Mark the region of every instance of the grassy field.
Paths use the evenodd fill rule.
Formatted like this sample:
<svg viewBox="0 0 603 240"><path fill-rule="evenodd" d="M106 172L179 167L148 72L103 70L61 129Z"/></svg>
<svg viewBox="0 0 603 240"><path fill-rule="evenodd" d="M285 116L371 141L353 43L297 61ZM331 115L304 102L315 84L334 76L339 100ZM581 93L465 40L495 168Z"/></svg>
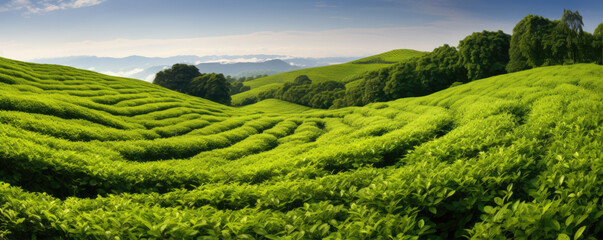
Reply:
<svg viewBox="0 0 603 240"><path fill-rule="evenodd" d="M398 62L415 57L419 57L425 54L427 52L416 51L418 50L404 49L398 49L394 50L360 59L350 63L360 64L375 63L394 63Z"/></svg>
<svg viewBox="0 0 603 240"><path fill-rule="evenodd" d="M335 110L313 110L280 101L269 100L242 108L233 108L164 89L146 82L109 76L62 66L32 64L0 58L0 238L16 239L47 238L94 239L162 238L183 239L439 239L463 238L480 239L597 239L603 230L603 67L591 64L546 67L474 81L426 96Z"/></svg>
<svg viewBox="0 0 603 240"><path fill-rule="evenodd" d="M406 49L399 49L347 63L304 69L288 72L272 75L246 82L243 84L251 87L251 90L231 96L233 105L238 105L246 98L257 96L260 92L280 87L282 82L291 81L301 75L306 75L314 82L329 81L329 80L347 83L359 79L363 73L391 66L392 64L425 54L424 52Z"/></svg>

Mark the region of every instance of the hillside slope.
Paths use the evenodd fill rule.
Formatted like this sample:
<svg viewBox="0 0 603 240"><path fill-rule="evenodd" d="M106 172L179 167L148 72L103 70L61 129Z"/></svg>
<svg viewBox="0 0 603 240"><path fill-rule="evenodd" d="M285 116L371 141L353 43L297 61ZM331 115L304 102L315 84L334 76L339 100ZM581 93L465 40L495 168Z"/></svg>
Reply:
<svg viewBox="0 0 603 240"><path fill-rule="evenodd" d="M593 239L601 235L603 218L603 94L603 67L589 64L547 67L489 78L454 87L428 96L335 110L297 110L282 114L270 112L279 102L261 103L252 108L233 108L167 90L142 81L113 77L67 67L24 63L0 58L0 207L0 238L14 239L59 237L76 239L89 238L163 238L190 239L204 236L208 238L374 239L459 238L466 236L477 239L508 238L550 239L569 236Z"/></svg>
<svg viewBox="0 0 603 240"><path fill-rule="evenodd" d="M313 82L334 81L347 83L358 79L360 75L368 71L372 71L390 66L395 63L423 55L427 52L406 49L398 49L347 63L304 69L277 74L245 82L244 85L251 87L251 90L231 96L233 105L239 105L247 98L253 97L257 96L260 92L265 91L279 87L283 82L292 80L301 75L307 75Z"/></svg>

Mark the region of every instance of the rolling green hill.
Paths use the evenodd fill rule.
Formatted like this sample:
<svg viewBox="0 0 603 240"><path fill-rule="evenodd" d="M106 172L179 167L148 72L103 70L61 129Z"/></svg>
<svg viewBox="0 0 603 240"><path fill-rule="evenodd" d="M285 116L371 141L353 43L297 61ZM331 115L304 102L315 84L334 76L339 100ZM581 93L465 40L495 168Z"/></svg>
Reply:
<svg viewBox="0 0 603 240"><path fill-rule="evenodd" d="M313 110L312 108L280 100L274 99L268 99L249 105L239 108L242 109L249 110L258 112L273 113L283 114L290 113L300 113Z"/></svg>
<svg viewBox="0 0 603 240"><path fill-rule="evenodd" d="M94 239L164 238L181 239L378 239L449 239L453 238L492 239L518 238L533 239L596 239L603 232L603 67L591 64L546 67L493 77L450 88L427 96L334 110L312 110L279 101L266 101L242 108L233 108L164 89L145 82L109 76L62 66L32 64L0 58L0 238L16 239L47 238Z"/></svg>
<svg viewBox="0 0 603 240"><path fill-rule="evenodd" d="M415 57L419 57L427 53L419 51L407 49L397 49L393 50L387 52L353 61L350 63L358 64L381 63L396 63L408 59Z"/></svg>
<svg viewBox="0 0 603 240"><path fill-rule="evenodd" d="M288 72L272 75L246 82L243 84L251 87L251 90L231 96L233 105L239 105L247 98L257 96L260 92L279 87L283 81L291 81L301 75L306 75L314 82L319 82L331 80L347 83L358 79L363 73L390 66L395 63L425 54L425 52L407 49L399 49L347 63L304 69Z"/></svg>

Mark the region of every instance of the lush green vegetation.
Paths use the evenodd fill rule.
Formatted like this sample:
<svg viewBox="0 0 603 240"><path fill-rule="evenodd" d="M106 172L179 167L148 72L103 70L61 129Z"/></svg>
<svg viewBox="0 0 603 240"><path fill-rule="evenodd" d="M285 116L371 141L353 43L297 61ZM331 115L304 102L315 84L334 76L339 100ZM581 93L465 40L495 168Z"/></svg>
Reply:
<svg viewBox="0 0 603 240"><path fill-rule="evenodd" d="M301 75L290 82L286 82L280 87L273 90L268 90L261 93L257 98L261 100L268 99L280 99L285 101L315 108L326 109L332 106L334 101L343 97L345 93L345 84L335 81L326 81L315 83L305 75Z"/></svg>
<svg viewBox="0 0 603 240"><path fill-rule="evenodd" d="M296 104L280 100L274 99L268 99L252 104L241 107L240 109L242 109L259 112L266 113L286 114L289 113L301 113L307 111L312 111L312 108Z"/></svg>
<svg viewBox="0 0 603 240"><path fill-rule="evenodd" d="M495 32L483 31L474 33L459 42L457 49L446 44L427 53L398 50L351 62L354 64L371 64L396 63L388 61L405 55L409 58L390 66L371 71L346 79L345 86L334 88L335 84L317 85L298 85L290 81L282 85L273 84L258 88L254 91L236 96L235 105L244 105L268 98L275 98L315 108L339 108L349 106L362 106L370 103L388 101L406 97L422 96L459 84L496 75L543 66L580 63L601 63L603 55L601 36L603 22L592 34L582 31L582 18L579 13L565 10L561 20L552 21L539 16L528 15L514 27L513 37L500 31ZM297 85L291 89L287 84Z"/></svg>
<svg viewBox="0 0 603 240"><path fill-rule="evenodd" d="M546 66L580 62L596 62L601 63L601 59L603 55L601 48L601 28L603 28L603 23L599 24L593 35L582 30L582 18L577 11L565 10L561 20L550 20L540 16L528 15L523 19L514 27L511 41L510 56L510 60L506 68L508 72L513 72L541 66Z"/></svg>
<svg viewBox="0 0 603 240"><path fill-rule="evenodd" d="M333 110L316 110L274 100L264 101L242 108L233 108L140 81L109 76L62 66L32 64L0 58L0 238L16 239L45 238L94 239L162 238L185 239L282 239L446 239L467 237L473 239L597 239L603 231L603 66L592 64L545 67L473 81L426 96ZM442 57L453 49L442 48Z"/></svg>
<svg viewBox="0 0 603 240"><path fill-rule="evenodd" d="M245 77L235 78L229 75L225 76L226 80L230 83L230 95L233 95L247 91L251 89L250 87L243 84L245 82L264 77L265 77L269 76L265 74L263 75L258 75Z"/></svg>
<svg viewBox="0 0 603 240"><path fill-rule="evenodd" d="M391 66L395 63L426 54L424 52L406 49L399 49L377 55L365 58L352 62L299 70L272 75L245 82L244 85L251 87L251 90L238 94L232 96L232 104L237 106L250 104L257 101L260 94L276 90L282 86L284 82L292 81L297 77L301 75L307 75L314 83L329 81L337 81L345 84L362 78L363 74L367 72Z"/></svg>
<svg viewBox="0 0 603 240"><path fill-rule="evenodd" d="M231 91L239 92L249 90L242 87L240 83L233 86L226 79L223 74L209 73L200 73L198 68L193 65L181 64L175 64L170 68L157 73L153 83L175 91L210 100L227 105L230 105L231 101Z"/></svg>

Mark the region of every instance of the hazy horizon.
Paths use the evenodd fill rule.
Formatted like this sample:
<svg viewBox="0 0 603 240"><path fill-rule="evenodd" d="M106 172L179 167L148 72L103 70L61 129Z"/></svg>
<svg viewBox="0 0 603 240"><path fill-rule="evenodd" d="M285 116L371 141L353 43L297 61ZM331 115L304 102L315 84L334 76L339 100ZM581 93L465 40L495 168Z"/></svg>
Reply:
<svg viewBox="0 0 603 240"><path fill-rule="evenodd" d="M564 8L578 10L584 18L584 30L590 32L603 20L603 3L596 1L516 1L494 2L438 0L417 2L402 0L353 1L283 1L273 0L251 1L227 0L223 1L97 0L10 0L0 2L0 18L3 23L0 27L0 56L21 60L74 56L123 57L135 55L149 57L168 57L180 55L234 55L269 54L299 57L335 57L366 56L401 48L429 51L444 44L457 45L459 40L473 32L502 30L510 34L514 25L526 15L531 14L539 15L552 19L560 19Z"/></svg>

